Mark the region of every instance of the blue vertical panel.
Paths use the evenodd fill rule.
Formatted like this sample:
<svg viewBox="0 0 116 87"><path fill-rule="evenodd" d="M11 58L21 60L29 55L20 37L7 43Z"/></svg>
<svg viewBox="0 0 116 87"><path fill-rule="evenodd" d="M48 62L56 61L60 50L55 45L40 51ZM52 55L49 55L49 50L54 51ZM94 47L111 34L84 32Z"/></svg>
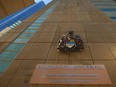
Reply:
<svg viewBox="0 0 116 87"><path fill-rule="evenodd" d="M0 74L2 74L8 67L11 63L11 62L4 61L0 61Z"/></svg>
<svg viewBox="0 0 116 87"><path fill-rule="evenodd" d="M15 51L19 52L24 46L26 44L11 44L4 50L7 51Z"/></svg>
<svg viewBox="0 0 116 87"><path fill-rule="evenodd" d="M116 11L116 8L101 8L102 11Z"/></svg>
<svg viewBox="0 0 116 87"><path fill-rule="evenodd" d="M5 51L1 53L0 54L0 60L13 60L16 56L18 52L11 52Z"/></svg>
<svg viewBox="0 0 116 87"><path fill-rule="evenodd" d="M31 6L32 5L28 6L12 14L7 16L1 20L0 19L0 23L1 23L14 16L26 9Z"/></svg>
<svg viewBox="0 0 116 87"><path fill-rule="evenodd" d="M99 0L101 1L96 0L92 0L95 5L99 7L98 8L102 11L108 16L113 20L111 21L116 21L116 3L112 0Z"/></svg>
<svg viewBox="0 0 116 87"><path fill-rule="evenodd" d="M19 20L24 20L33 14L37 11L44 7L45 5L43 1L40 2L35 4L28 10L23 13L22 12L23 16L19 18L21 19Z"/></svg>
<svg viewBox="0 0 116 87"><path fill-rule="evenodd" d="M0 21L0 31L9 26L13 24L19 20L23 21L24 20L33 14L37 11L44 7L45 5L46 4L42 1L38 3L36 3L34 4L25 9L15 13L16 14L13 14Z"/></svg>

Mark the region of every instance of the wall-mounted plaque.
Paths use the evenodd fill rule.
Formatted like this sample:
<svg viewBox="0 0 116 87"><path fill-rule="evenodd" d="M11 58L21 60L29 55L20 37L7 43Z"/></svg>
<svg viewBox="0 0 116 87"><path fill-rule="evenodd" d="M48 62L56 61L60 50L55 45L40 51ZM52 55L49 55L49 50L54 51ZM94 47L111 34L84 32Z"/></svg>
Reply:
<svg viewBox="0 0 116 87"><path fill-rule="evenodd" d="M103 65L44 65L38 64L40 65L37 65L35 70L34 71L31 79L30 84L93 84L91 85L96 84L103 84L101 85L111 84L111 81L106 70L105 66Z"/></svg>

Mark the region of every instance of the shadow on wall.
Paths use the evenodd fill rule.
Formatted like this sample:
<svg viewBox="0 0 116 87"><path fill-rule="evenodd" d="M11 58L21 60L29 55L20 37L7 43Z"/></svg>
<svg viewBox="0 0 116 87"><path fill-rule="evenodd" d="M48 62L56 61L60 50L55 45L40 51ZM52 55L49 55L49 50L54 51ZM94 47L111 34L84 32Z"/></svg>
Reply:
<svg viewBox="0 0 116 87"><path fill-rule="evenodd" d="M43 1L46 5L52 1L53 0L33 0L37 3L41 1Z"/></svg>

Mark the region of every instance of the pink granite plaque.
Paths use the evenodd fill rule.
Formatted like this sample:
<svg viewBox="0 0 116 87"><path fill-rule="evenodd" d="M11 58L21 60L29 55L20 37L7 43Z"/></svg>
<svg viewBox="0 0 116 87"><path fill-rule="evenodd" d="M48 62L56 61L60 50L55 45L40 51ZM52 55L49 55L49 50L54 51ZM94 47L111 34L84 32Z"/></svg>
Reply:
<svg viewBox="0 0 116 87"><path fill-rule="evenodd" d="M87 84L91 85L95 84L95 85L99 84L104 85L112 84L107 72L105 66L103 65L44 65L41 64L37 65L35 70L34 71L31 79L30 84L76 84L78 85L83 84Z"/></svg>

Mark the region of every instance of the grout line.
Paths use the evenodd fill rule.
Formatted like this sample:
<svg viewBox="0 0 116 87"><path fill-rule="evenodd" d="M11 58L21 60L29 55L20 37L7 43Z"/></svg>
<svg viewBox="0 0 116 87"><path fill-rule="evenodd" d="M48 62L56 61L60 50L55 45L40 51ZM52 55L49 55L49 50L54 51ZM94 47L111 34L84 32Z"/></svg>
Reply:
<svg viewBox="0 0 116 87"><path fill-rule="evenodd" d="M8 86L10 82L15 76L15 75L18 71L20 68L22 64L23 63L20 63L16 71L15 71L13 76L11 77L6 85L6 87L8 87Z"/></svg>
<svg viewBox="0 0 116 87"><path fill-rule="evenodd" d="M52 49L52 44L54 44L54 42L53 42L55 38L55 35L58 29L59 24L58 26L57 24L56 30L53 37L50 48L49 49L48 54L46 58L46 62L48 57L48 56L50 53L51 47Z"/></svg>
<svg viewBox="0 0 116 87"><path fill-rule="evenodd" d="M105 43L109 50L115 61L116 61L115 57L112 52L112 51L108 45L108 43Z"/></svg>
<svg viewBox="0 0 116 87"><path fill-rule="evenodd" d="M116 59L95 59L95 61L114 61ZM13 59L16 60L27 60L31 61L34 60L38 60L43 61L47 59ZM91 59L78 59L78 61L91 61ZM49 59L47 60L53 61L57 60L55 59ZM61 59L63 60L59 60L61 61L65 61L67 59ZM4 61L11 61L9 60L1 60Z"/></svg>
<svg viewBox="0 0 116 87"><path fill-rule="evenodd" d="M87 43L90 53L93 64L94 66L94 60L92 54L89 43L88 42L87 36L85 30L83 26L83 22L81 22L82 24L83 30L84 30L87 42Z"/></svg>
<svg viewBox="0 0 116 87"><path fill-rule="evenodd" d="M108 41L107 43L105 39L104 39L102 34L103 32L98 31L101 37L104 41L109 50L115 61L116 61L115 57L112 52L109 46L108 45Z"/></svg>

